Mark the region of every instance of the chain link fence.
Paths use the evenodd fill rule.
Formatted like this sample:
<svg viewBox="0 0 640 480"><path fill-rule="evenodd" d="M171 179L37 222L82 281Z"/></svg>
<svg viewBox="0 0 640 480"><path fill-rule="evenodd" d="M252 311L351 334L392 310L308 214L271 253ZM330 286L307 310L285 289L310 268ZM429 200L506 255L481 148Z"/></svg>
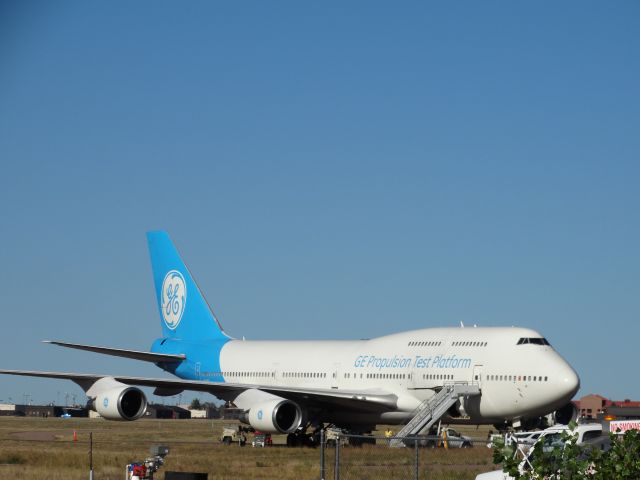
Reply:
<svg viewBox="0 0 640 480"><path fill-rule="evenodd" d="M322 434L320 446L320 480L423 480L440 478L440 473L430 472L427 461L430 454L434 453L436 448L444 448L442 437L435 436L393 437L341 434L332 436L328 439ZM471 440L463 445L459 443L446 444L446 448L453 449L469 448L474 446L486 449L487 441L477 440ZM399 441L400 446L393 446L395 440ZM492 470L488 465L486 470Z"/></svg>

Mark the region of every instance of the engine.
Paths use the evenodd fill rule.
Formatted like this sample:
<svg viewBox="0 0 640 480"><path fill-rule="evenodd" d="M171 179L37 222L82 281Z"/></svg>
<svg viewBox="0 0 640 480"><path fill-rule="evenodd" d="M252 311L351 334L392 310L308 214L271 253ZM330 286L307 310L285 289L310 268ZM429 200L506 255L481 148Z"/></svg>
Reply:
<svg viewBox="0 0 640 480"><path fill-rule="evenodd" d="M110 420L125 420L127 421L136 420L143 416L146 411L147 405L147 400L145 395L139 388L126 385L116 381L109 377L105 377L95 383L87 393L92 399L91 407L104 418Z"/></svg>
<svg viewBox="0 0 640 480"><path fill-rule="evenodd" d="M571 421L575 421L578 416L578 410L575 405L571 402L553 412L555 423L559 424L568 425Z"/></svg>
<svg viewBox="0 0 640 480"><path fill-rule="evenodd" d="M252 406L248 412L247 421L254 429L267 433L293 433L299 428L302 422L302 411L298 405L288 400L280 399L274 399Z"/></svg>
<svg viewBox="0 0 640 480"><path fill-rule="evenodd" d="M460 396L456 402L447 410L447 414L450 418L454 419L462 417L468 417L473 418L480 417L480 404L481 396Z"/></svg>
<svg viewBox="0 0 640 480"><path fill-rule="evenodd" d="M579 412L575 405L571 402L570 402L560 408L542 417L533 417L521 419L521 426L523 430L543 429L549 427L547 426L558 424L567 425L571 422L576 420Z"/></svg>

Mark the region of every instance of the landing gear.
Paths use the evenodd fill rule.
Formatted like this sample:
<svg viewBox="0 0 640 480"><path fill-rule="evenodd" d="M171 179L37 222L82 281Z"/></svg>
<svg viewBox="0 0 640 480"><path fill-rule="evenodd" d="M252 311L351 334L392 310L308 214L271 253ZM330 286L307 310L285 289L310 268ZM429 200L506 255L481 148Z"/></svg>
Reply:
<svg viewBox="0 0 640 480"><path fill-rule="evenodd" d="M301 429L293 433L287 434L287 446L290 447L302 447L300 446L314 447L318 446L320 442L320 428L315 428L312 433L307 433L306 429Z"/></svg>
<svg viewBox="0 0 640 480"><path fill-rule="evenodd" d="M304 446L313 447L317 446L319 442L313 434L309 434L304 432L295 432L287 435L287 447L300 447Z"/></svg>
<svg viewBox="0 0 640 480"><path fill-rule="evenodd" d="M297 447L302 446L302 442L301 435L300 436L297 432L295 433L291 433L287 435L287 447Z"/></svg>
<svg viewBox="0 0 640 480"><path fill-rule="evenodd" d="M375 437L369 435L357 434L361 436L352 437L348 437L348 444L351 446L360 447L364 445L375 445L376 441Z"/></svg>

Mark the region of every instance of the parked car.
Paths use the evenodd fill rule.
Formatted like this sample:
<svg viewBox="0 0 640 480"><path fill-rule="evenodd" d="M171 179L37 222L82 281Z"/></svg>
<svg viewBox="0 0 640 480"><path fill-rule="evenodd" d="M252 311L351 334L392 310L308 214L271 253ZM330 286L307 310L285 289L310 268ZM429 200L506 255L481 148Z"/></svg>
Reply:
<svg viewBox="0 0 640 480"><path fill-rule="evenodd" d="M487 446L492 449L497 439L499 439L505 443L505 445L509 445L514 442L518 444L521 449L525 452L529 450L537 441L543 433L543 429L538 431L512 432L504 434L492 434L490 440Z"/></svg>
<svg viewBox="0 0 640 480"><path fill-rule="evenodd" d="M473 441L471 437L466 436L459 433L455 430L451 428L447 427L442 429L440 433L440 441L443 446L446 441L449 448L468 448L473 447Z"/></svg>

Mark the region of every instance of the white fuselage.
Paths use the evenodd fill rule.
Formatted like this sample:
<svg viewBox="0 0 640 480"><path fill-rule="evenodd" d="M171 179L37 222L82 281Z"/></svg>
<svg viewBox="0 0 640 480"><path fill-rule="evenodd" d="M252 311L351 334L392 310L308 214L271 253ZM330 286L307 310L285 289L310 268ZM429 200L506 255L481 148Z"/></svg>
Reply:
<svg viewBox="0 0 640 480"><path fill-rule="evenodd" d="M462 407L464 416L472 423L489 423L548 413L568 403L579 388L579 379L572 367L534 330L519 328L429 328L385 336L369 340L347 341L255 341L233 340L224 345L220 354L220 370L226 382L299 388L328 388L360 393L391 393L398 397L397 410L373 415L363 414L361 421L396 423L404 422L422 401L432 396L443 384L457 382L475 383L481 387L481 396L467 398ZM236 402L242 408L243 397L239 397Z"/></svg>

